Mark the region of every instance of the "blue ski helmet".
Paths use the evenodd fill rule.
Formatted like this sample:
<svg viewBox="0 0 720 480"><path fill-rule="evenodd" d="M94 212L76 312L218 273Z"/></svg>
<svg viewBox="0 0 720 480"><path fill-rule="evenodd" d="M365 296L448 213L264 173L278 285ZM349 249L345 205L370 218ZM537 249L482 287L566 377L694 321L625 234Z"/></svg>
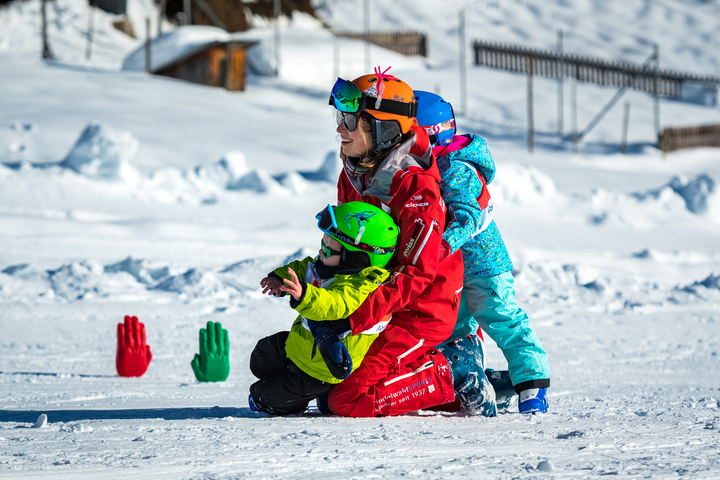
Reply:
<svg viewBox="0 0 720 480"><path fill-rule="evenodd" d="M414 92L418 105L416 117L418 124L425 129L433 145L440 145L452 143L451 142L456 130L453 110L451 104L447 102L440 96L429 92L415 90Z"/></svg>

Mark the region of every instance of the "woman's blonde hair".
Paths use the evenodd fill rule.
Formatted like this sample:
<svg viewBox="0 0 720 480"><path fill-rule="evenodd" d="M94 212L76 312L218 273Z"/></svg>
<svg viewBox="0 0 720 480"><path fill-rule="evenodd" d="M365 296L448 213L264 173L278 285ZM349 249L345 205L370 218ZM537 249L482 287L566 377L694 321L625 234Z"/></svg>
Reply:
<svg viewBox="0 0 720 480"><path fill-rule="evenodd" d="M360 159L357 166L358 169L370 169L368 176L372 177L389 154L406 141L415 135L411 128L407 133L403 134L399 141L395 142L392 146L381 150L377 152L374 150L375 146L372 139L371 128L371 115L366 112L361 112L358 120L358 124L363 140L368 151L369 155ZM341 148L340 155L343 161L346 161L346 155L342 153Z"/></svg>

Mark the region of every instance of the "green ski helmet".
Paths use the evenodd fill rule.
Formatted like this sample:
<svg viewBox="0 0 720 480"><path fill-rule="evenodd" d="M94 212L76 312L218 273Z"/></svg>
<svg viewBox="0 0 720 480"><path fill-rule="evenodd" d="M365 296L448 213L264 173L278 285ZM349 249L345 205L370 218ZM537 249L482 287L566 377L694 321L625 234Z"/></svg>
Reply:
<svg viewBox="0 0 720 480"><path fill-rule="evenodd" d="M322 231L341 243L341 266L348 268L363 268L371 266L385 267L392 257L395 251L398 237L398 228L391 217L381 209L365 202L350 202L336 206L329 205L316 215L318 226Z"/></svg>

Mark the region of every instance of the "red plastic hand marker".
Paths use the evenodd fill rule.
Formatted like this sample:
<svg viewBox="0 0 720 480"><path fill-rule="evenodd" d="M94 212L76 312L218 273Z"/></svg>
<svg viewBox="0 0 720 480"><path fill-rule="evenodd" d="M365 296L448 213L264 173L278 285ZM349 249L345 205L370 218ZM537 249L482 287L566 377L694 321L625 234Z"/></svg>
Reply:
<svg viewBox="0 0 720 480"><path fill-rule="evenodd" d="M117 333L117 344L116 367L119 375L123 377L137 377L141 376L145 373L152 358L150 348L146 343L146 334L144 324L139 322L137 317L124 316L124 326L122 323L118 324Z"/></svg>

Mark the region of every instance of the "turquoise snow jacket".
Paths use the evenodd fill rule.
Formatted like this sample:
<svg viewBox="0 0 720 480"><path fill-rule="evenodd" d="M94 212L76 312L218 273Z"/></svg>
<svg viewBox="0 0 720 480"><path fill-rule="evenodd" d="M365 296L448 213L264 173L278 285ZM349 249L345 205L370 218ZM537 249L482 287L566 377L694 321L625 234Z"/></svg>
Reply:
<svg viewBox="0 0 720 480"><path fill-rule="evenodd" d="M495 165L486 143L481 137L474 135L456 136L451 144L434 147L432 152L436 157L441 177L441 187L444 200L452 212L452 220L446 227L443 238L450 246L453 253L460 247L464 263L464 281L477 276L488 277L511 271L513 266L508 252L492 216L493 205L486 185L491 182L495 174Z"/></svg>

